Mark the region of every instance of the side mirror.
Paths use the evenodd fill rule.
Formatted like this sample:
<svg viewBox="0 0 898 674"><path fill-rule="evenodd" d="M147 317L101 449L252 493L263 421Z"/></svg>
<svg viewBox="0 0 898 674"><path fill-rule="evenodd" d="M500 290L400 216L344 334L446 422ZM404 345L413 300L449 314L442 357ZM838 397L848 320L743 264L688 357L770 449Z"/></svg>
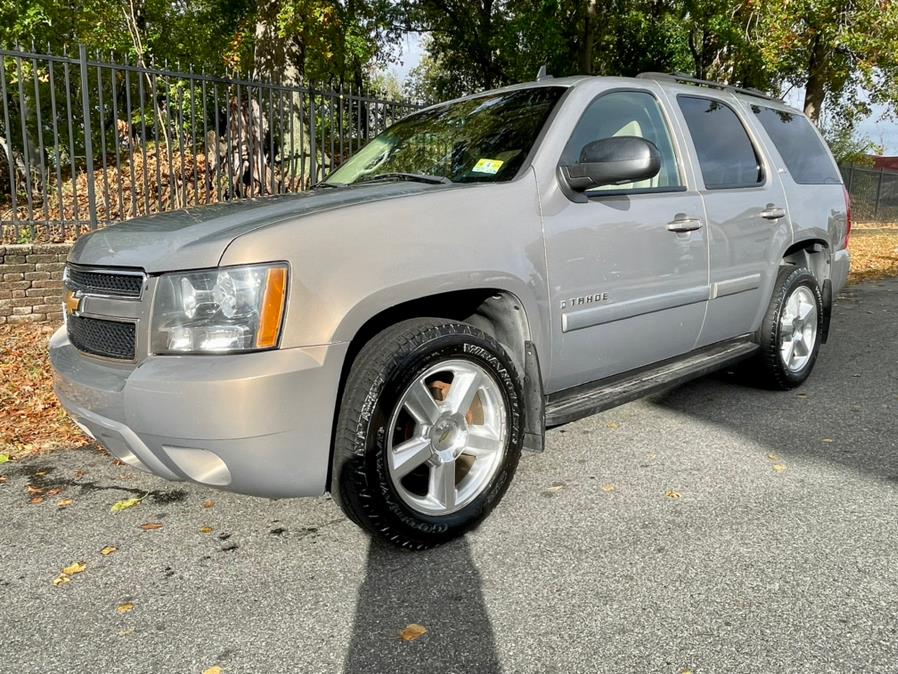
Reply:
<svg viewBox="0 0 898 674"><path fill-rule="evenodd" d="M589 143L581 150L579 161L574 164L561 166L562 175L570 187L576 191L583 191L604 185L629 183L651 178L657 175L661 166L661 159L659 150L653 143L643 138L632 136L609 137Z"/></svg>

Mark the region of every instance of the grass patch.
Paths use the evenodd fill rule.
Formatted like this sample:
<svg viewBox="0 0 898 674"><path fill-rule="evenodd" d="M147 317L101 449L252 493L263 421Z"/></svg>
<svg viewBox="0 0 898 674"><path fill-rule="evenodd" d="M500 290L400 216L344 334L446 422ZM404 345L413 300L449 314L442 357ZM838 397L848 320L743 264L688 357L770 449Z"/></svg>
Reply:
<svg viewBox="0 0 898 674"><path fill-rule="evenodd" d="M0 329L0 453L17 458L61 448L71 448L89 444L89 440L67 416L53 393L51 369L48 356L48 340L54 329L49 326L24 325L20 326L2 325Z"/></svg>

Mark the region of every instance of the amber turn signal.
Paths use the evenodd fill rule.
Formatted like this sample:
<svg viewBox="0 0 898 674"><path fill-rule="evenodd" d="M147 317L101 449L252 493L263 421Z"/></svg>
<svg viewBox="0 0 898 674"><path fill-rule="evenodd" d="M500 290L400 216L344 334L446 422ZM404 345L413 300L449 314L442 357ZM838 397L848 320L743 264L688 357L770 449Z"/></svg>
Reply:
<svg viewBox="0 0 898 674"><path fill-rule="evenodd" d="M275 267L268 270L266 287L260 315L260 321L256 339L256 348L262 349L275 347L277 345L285 307L287 287L287 269L283 267Z"/></svg>

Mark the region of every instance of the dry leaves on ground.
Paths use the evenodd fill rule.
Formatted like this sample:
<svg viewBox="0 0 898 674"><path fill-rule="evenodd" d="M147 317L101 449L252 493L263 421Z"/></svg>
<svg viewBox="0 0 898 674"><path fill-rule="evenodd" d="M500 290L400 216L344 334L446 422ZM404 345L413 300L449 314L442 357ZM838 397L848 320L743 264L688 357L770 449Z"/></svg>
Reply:
<svg viewBox="0 0 898 674"><path fill-rule="evenodd" d="M125 603L121 604L116 607L116 611L120 614L125 614L130 612L134 609L135 605L129 601Z"/></svg>
<svg viewBox="0 0 898 674"><path fill-rule="evenodd" d="M139 526L145 531L157 530L163 528L163 524L158 522L148 522Z"/></svg>
<svg viewBox="0 0 898 674"><path fill-rule="evenodd" d="M670 489L666 491L665 496L671 499L678 499L682 496L681 495L680 493L672 489Z"/></svg>
<svg viewBox="0 0 898 674"><path fill-rule="evenodd" d="M420 638L426 634L428 630L423 626L418 624L410 624L400 631L400 638L405 641L414 641Z"/></svg>
<svg viewBox="0 0 898 674"><path fill-rule="evenodd" d="M59 448L71 448L88 444L89 440L68 418L55 397L52 386L52 374L48 357L48 341L55 328L50 326L16 326L2 325L0 329L0 449L7 461L12 457L18 458Z"/></svg>
<svg viewBox="0 0 898 674"><path fill-rule="evenodd" d="M101 555L108 556L113 554L117 551L117 547L113 546L106 546L100 550Z"/></svg>
<svg viewBox="0 0 898 674"><path fill-rule="evenodd" d="M110 511L114 513L122 511L139 505L142 499L136 497L122 500L117 502L111 506Z"/></svg>
<svg viewBox="0 0 898 674"><path fill-rule="evenodd" d="M898 276L898 223L865 223L856 225L851 236L849 248L851 255L851 272L850 281L857 282Z"/></svg>

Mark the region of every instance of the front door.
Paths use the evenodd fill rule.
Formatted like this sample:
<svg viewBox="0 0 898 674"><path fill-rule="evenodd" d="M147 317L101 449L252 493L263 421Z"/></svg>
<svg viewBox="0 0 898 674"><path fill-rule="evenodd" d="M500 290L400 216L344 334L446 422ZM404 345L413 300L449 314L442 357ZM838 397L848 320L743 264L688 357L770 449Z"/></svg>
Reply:
<svg viewBox="0 0 898 674"><path fill-rule="evenodd" d="M697 343L708 299L708 252L701 195L687 185L683 164L659 102L649 90L613 90L596 97L585 110L563 152L562 163L575 162L584 144L613 136L638 136L654 142L662 155L662 167L657 177L637 183L602 187L586 192L587 198L577 202L575 196L557 200L543 211L553 334L553 355L548 384L549 393L620 373L691 351Z"/></svg>

